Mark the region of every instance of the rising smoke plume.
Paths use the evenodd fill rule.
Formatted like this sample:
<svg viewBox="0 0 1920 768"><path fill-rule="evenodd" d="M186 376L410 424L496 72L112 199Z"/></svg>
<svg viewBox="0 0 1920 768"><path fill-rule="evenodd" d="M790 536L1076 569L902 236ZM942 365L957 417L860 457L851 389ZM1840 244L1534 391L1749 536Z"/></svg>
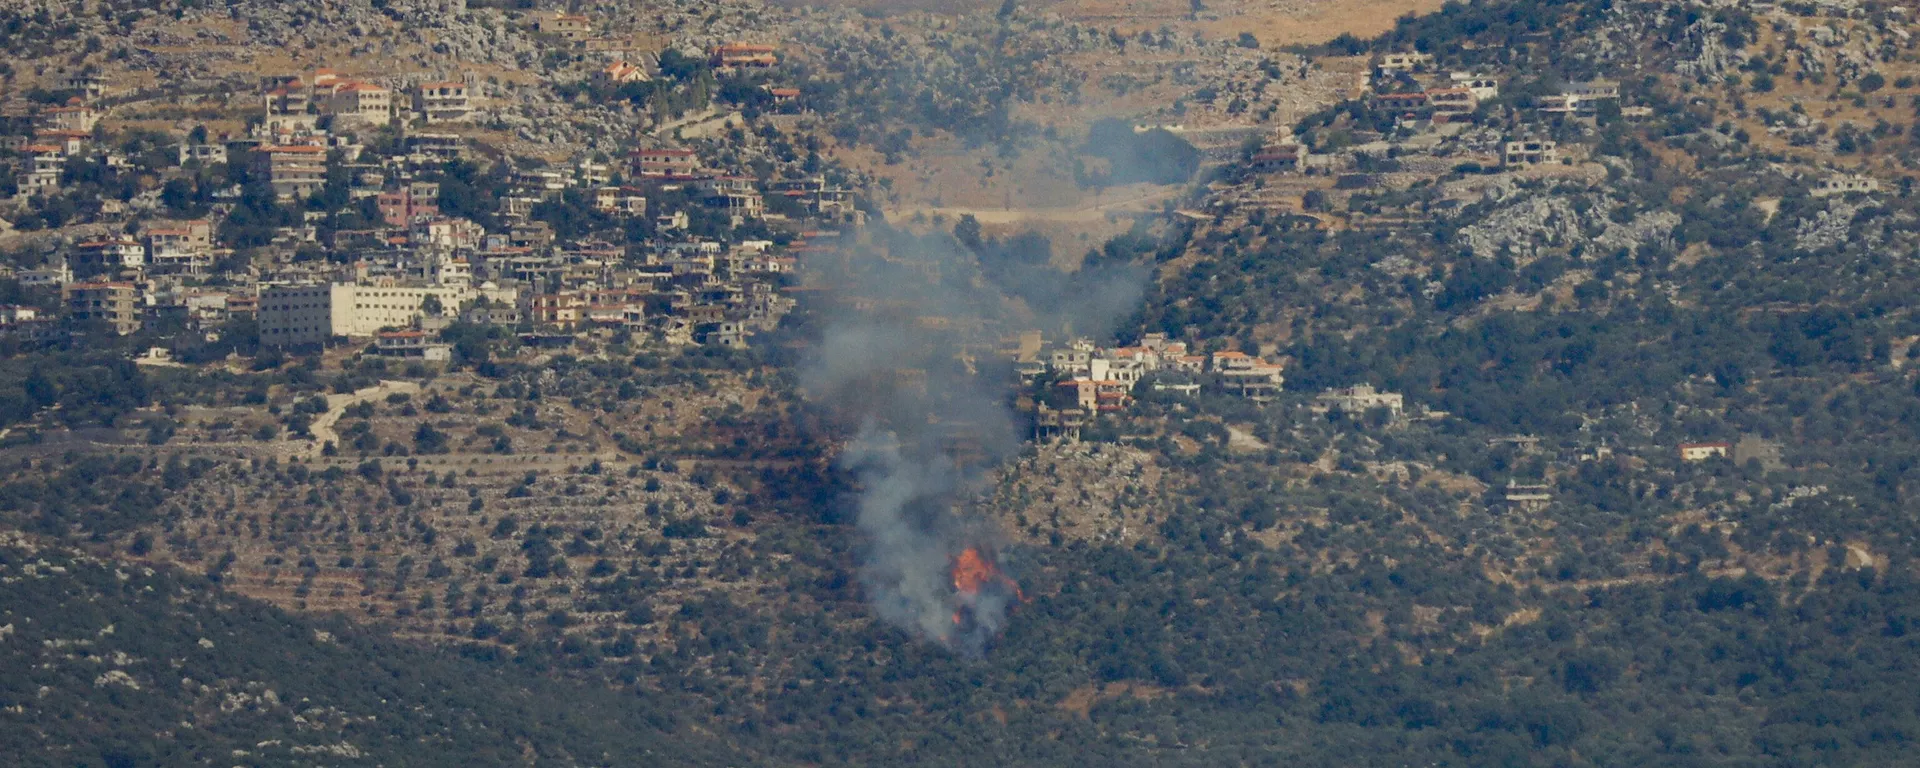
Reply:
<svg viewBox="0 0 1920 768"><path fill-rule="evenodd" d="M1003 536L989 520L968 511L987 471L1018 450L1022 436L1010 402L1014 378L995 350L1006 335L1033 328L1056 340L1068 327L1077 334L1098 335L1137 304L1144 274L1135 268L1084 270L1070 275L1042 267L1046 254L1031 254L1019 268L983 269L982 261L1006 257L993 242L971 249L944 233L918 237L880 224L867 229L861 241L845 243L837 256L807 264L807 284L821 290L807 307L820 334L802 368L802 382L810 400L834 416L850 433L837 463L856 478L855 519L864 539L860 582L877 616L918 636L966 653L978 653L1004 626L1021 592L1004 573Z"/></svg>

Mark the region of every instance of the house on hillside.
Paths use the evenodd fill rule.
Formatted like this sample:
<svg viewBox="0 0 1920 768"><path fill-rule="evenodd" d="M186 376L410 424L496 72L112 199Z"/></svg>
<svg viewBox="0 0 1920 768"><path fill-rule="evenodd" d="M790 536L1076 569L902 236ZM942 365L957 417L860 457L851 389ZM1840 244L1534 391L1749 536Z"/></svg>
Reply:
<svg viewBox="0 0 1920 768"><path fill-rule="evenodd" d="M470 87L466 83L453 81L424 82L415 87L414 98L414 107L427 123L438 123L465 120L471 112Z"/></svg>
<svg viewBox="0 0 1920 768"><path fill-rule="evenodd" d="M660 148L635 150L630 157L633 175L640 177L660 178L692 176L700 170L700 160L692 149Z"/></svg>
<svg viewBox="0 0 1920 768"><path fill-rule="evenodd" d="M1469 87L1432 89L1427 92L1427 99L1434 115L1448 117L1473 113L1478 107L1479 99Z"/></svg>
<svg viewBox="0 0 1920 768"><path fill-rule="evenodd" d="M1382 392L1367 384L1361 384L1350 387L1329 390L1316 397L1316 405L1324 410L1349 414L1361 414L1377 408L1387 410L1393 418L1398 418L1404 410L1404 396L1398 393Z"/></svg>
<svg viewBox="0 0 1920 768"><path fill-rule="evenodd" d="M1284 367L1278 364L1270 363L1259 357L1236 351L1221 351L1211 355L1211 369L1229 389L1241 395L1256 396L1272 395L1278 392L1284 383Z"/></svg>
<svg viewBox="0 0 1920 768"><path fill-rule="evenodd" d="M583 39L591 35L593 31L591 21L587 16L556 11L553 15L539 18L534 22L534 29L539 32L555 35L570 41Z"/></svg>
<svg viewBox="0 0 1920 768"><path fill-rule="evenodd" d="M42 126L56 130L85 132L92 131L102 115L94 108L78 103L77 99L65 106L49 108L41 112Z"/></svg>
<svg viewBox="0 0 1920 768"><path fill-rule="evenodd" d="M373 125L386 125L392 121L394 103L392 90L367 82L350 81L336 85L328 102L328 113L332 115L337 123L359 123Z"/></svg>
<svg viewBox="0 0 1920 768"><path fill-rule="evenodd" d="M426 332L413 330L381 332L376 335L374 352L381 357L408 358L431 362L444 362L451 359L451 345L437 342Z"/></svg>
<svg viewBox="0 0 1920 768"><path fill-rule="evenodd" d="M601 81L616 86L631 83L647 82L652 79L644 68L621 58L609 64L598 72L597 76Z"/></svg>
<svg viewBox="0 0 1920 768"><path fill-rule="evenodd" d="M69 318L81 321L95 321L107 324L118 335L132 334L141 327L139 308L140 290L131 282L92 282L69 284L63 288L63 297Z"/></svg>
<svg viewBox="0 0 1920 768"><path fill-rule="evenodd" d="M717 69L729 72L741 69L763 69L775 66L778 62L775 46L770 45L739 43L735 42L716 46L711 49L710 63Z"/></svg>
<svg viewBox="0 0 1920 768"><path fill-rule="evenodd" d="M81 263L109 270L144 267L148 250L139 241L123 237L79 243L76 247L76 260Z"/></svg>
<svg viewBox="0 0 1920 768"><path fill-rule="evenodd" d="M1872 193L1880 190L1880 185L1877 179L1869 176L1850 174L1838 174L1826 178L1816 183L1810 191L1811 196L1822 197L1852 193Z"/></svg>
<svg viewBox="0 0 1920 768"><path fill-rule="evenodd" d="M1464 88L1470 91L1478 101L1487 101L1497 98L1499 94L1499 81L1494 77L1466 72L1453 72L1449 74L1450 87L1457 88Z"/></svg>
<svg viewBox="0 0 1920 768"><path fill-rule="evenodd" d="M327 148L313 145L299 144L298 145L266 146L255 149L252 158L252 166L258 177L267 179L278 200L306 199L319 190L325 183Z"/></svg>
<svg viewBox="0 0 1920 768"><path fill-rule="evenodd" d="M1309 156L1309 150L1302 145L1295 143L1284 143L1265 147L1249 159L1251 170L1264 173L1273 172L1293 171L1300 169Z"/></svg>
<svg viewBox="0 0 1920 768"><path fill-rule="evenodd" d="M1509 167L1524 167L1558 163L1560 158L1556 143L1551 141L1529 139L1504 142L1502 149L1502 164Z"/></svg>
<svg viewBox="0 0 1920 768"><path fill-rule="evenodd" d="M1418 71L1431 67L1435 61L1434 55L1417 52L1398 52L1381 54L1376 61L1374 66L1376 71L1383 74Z"/></svg>
<svg viewBox="0 0 1920 768"><path fill-rule="evenodd" d="M1686 462L1698 462L1717 457L1728 457L1733 447L1731 443L1725 442L1703 442L1701 443L1685 443L1678 446L1679 457Z"/></svg>
<svg viewBox="0 0 1920 768"><path fill-rule="evenodd" d="M1510 479L1501 492L1501 501L1508 510L1537 512L1549 505L1552 499L1551 485L1543 482L1525 483Z"/></svg>

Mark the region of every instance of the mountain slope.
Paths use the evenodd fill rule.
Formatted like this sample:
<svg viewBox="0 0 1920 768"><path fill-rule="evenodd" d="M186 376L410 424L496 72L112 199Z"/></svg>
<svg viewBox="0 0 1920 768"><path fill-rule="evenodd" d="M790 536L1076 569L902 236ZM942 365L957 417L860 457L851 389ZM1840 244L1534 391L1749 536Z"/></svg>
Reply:
<svg viewBox="0 0 1920 768"><path fill-rule="evenodd" d="M94 559L13 536L0 547L0 654L8 673L0 676L0 747L21 765L498 765L521 764L590 765L639 761L655 764L717 764L730 758L709 739L686 732L670 700L619 695L598 687L565 684L509 666L403 645L339 624L318 624L218 592L202 579Z"/></svg>

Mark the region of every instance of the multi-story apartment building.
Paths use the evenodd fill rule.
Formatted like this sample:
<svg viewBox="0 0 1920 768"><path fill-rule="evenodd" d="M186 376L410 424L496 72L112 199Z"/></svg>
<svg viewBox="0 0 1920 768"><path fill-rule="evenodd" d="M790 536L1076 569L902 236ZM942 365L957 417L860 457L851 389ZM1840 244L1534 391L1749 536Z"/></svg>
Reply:
<svg viewBox="0 0 1920 768"><path fill-rule="evenodd" d="M138 268L145 265L147 252L145 247L137 241L127 238L113 238L79 243L76 247L76 260L80 263L97 266L106 269Z"/></svg>
<svg viewBox="0 0 1920 768"><path fill-rule="evenodd" d="M436 297L446 315L458 311L465 302L483 296L497 302L514 303L517 293L511 289L474 289L465 285L363 285L350 283L273 286L261 292L258 314L262 344L285 346L322 343L334 337L369 337L384 329L411 327L422 314L428 297Z"/></svg>
<svg viewBox="0 0 1920 768"><path fill-rule="evenodd" d="M325 183L327 152L324 147L303 144L266 146L255 149L252 161L254 173L268 180L277 198L282 200L303 199L317 192Z"/></svg>
<svg viewBox="0 0 1920 768"><path fill-rule="evenodd" d="M698 156L692 149L640 149L631 154L634 175L644 177L662 177L687 176L697 173L700 167Z"/></svg>
<svg viewBox="0 0 1920 768"><path fill-rule="evenodd" d="M82 321L96 321L106 323L120 336L136 332L141 326L139 315L139 290L134 284L125 282L90 282L69 284L63 288L63 298L69 317Z"/></svg>

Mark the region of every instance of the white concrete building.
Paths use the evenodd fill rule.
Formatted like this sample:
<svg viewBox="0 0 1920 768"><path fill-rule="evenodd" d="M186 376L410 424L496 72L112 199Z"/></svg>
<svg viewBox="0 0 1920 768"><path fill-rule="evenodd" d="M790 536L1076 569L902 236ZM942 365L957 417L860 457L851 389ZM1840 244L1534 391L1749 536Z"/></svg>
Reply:
<svg viewBox="0 0 1920 768"><path fill-rule="evenodd" d="M1499 81L1491 76L1467 72L1452 72L1449 76L1451 87L1468 89L1478 101L1487 101L1497 98L1499 94Z"/></svg>
<svg viewBox="0 0 1920 768"><path fill-rule="evenodd" d="M1732 448L1732 444L1725 442L1706 442L1704 443L1689 443L1681 444L1678 449L1680 457L1683 461L1690 462L1704 461L1708 459L1718 457L1723 458L1727 457Z"/></svg>
<svg viewBox="0 0 1920 768"><path fill-rule="evenodd" d="M1330 410L1353 414L1363 413L1376 408L1384 408L1397 418L1404 410L1404 398L1402 394L1377 391L1372 385L1363 384L1352 387L1330 390L1316 397L1319 404Z"/></svg>
<svg viewBox="0 0 1920 768"><path fill-rule="evenodd" d="M1507 166L1518 167L1558 163L1560 158L1556 142L1528 139L1504 142L1502 150L1502 163Z"/></svg>
<svg viewBox="0 0 1920 768"><path fill-rule="evenodd" d="M353 283L333 283L269 287L261 292L258 315L262 343L277 346L322 343L333 337L369 337L384 329L411 327L422 315L422 305L430 295L438 298L446 314L457 311L465 302L482 297L511 305L517 300L517 291L484 286L479 291L463 285L360 285Z"/></svg>
<svg viewBox="0 0 1920 768"><path fill-rule="evenodd" d="M114 238L80 243L76 247L79 259L84 263L110 269L143 267L146 263L147 248L138 241L128 238Z"/></svg>

